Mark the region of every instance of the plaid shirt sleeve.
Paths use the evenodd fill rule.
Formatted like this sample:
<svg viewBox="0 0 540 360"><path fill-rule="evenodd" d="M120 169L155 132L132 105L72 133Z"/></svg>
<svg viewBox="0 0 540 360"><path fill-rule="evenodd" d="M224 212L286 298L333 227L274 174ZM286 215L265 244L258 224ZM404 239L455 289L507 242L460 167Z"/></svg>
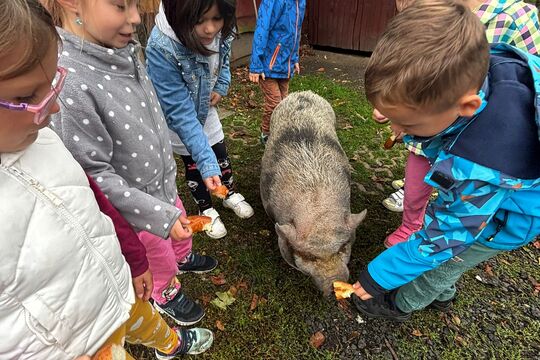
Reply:
<svg viewBox="0 0 540 360"><path fill-rule="evenodd" d="M540 25L536 8L534 6L521 2L517 2L501 11L495 4L499 2L487 2L477 10L477 14L486 27L486 34L487 38L490 43L506 43L536 55L540 47Z"/></svg>

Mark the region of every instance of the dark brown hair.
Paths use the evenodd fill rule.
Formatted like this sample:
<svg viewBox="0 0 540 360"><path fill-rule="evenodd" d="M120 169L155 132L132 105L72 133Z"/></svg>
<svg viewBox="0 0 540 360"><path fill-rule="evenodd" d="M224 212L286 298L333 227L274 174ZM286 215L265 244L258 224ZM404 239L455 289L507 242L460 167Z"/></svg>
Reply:
<svg viewBox="0 0 540 360"><path fill-rule="evenodd" d="M224 20L224 25L221 31L221 35L223 40L234 34L236 25L236 15L235 17L236 4L236 0L162 0L164 11L169 24L182 44L192 52L207 56L211 55L212 51L208 50L200 41L197 36L194 29L200 18L216 3L220 14Z"/></svg>
<svg viewBox="0 0 540 360"><path fill-rule="evenodd" d="M12 63L7 66L0 69L0 79L10 79L25 73L36 67L46 55L50 49L51 45L60 40L52 19L50 15L40 3L38 0L8 0L0 2L0 28L0 62L6 54L12 54L15 49L24 49L21 55L16 62Z"/></svg>
<svg viewBox="0 0 540 360"><path fill-rule="evenodd" d="M461 1L441 0L417 0L394 18L385 31L372 54L365 73L365 89L368 100L374 104L404 105L429 111L444 111L456 103L467 91L479 89L485 79L489 64L489 48L484 27L476 15L471 12Z"/></svg>

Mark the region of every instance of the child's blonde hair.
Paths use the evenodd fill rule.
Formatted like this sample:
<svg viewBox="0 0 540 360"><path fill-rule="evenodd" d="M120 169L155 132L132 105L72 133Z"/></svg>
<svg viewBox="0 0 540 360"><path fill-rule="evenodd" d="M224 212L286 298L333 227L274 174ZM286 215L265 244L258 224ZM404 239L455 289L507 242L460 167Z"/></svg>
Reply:
<svg viewBox="0 0 540 360"><path fill-rule="evenodd" d="M45 56L50 49L51 45L59 41L59 38L50 15L37 0L11 0L7 1L0 1L0 43L0 62L6 57L11 55L18 50L23 50L22 55L17 57L18 60L5 65L0 68L0 79L9 79L25 73L36 67Z"/></svg>
<svg viewBox="0 0 540 360"><path fill-rule="evenodd" d="M40 0L43 5L48 10L52 17L55 25L59 27L63 27L65 19L66 14L62 6L58 2L57 0ZM130 5L137 0L123 0L124 4L126 7ZM85 5L87 3L82 3ZM89 6L91 5L86 5Z"/></svg>
<svg viewBox="0 0 540 360"><path fill-rule="evenodd" d="M389 25L379 41L369 61L365 75L365 89L367 98L374 104L404 105L415 108L421 108L426 111L444 111L451 107L468 91L480 88L486 76L489 64L489 47L485 34L484 27L479 20L462 2L445 0L417 0L396 17Z"/></svg>

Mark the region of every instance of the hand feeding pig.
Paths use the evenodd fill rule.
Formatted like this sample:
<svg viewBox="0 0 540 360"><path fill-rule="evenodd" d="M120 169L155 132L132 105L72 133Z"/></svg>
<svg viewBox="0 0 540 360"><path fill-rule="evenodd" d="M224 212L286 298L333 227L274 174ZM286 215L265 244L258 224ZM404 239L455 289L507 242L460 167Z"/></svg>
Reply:
<svg viewBox="0 0 540 360"><path fill-rule="evenodd" d="M274 222L281 254L288 264L311 276L318 288L327 296L332 290L332 282L336 280L347 281L349 277L348 264L357 226L361 223L366 214L366 209L359 214L350 214L350 173L348 160L339 142L335 128L335 115L331 106L326 100L310 91L292 93L276 107L271 119L270 136L262 160L260 189L263 206Z"/></svg>

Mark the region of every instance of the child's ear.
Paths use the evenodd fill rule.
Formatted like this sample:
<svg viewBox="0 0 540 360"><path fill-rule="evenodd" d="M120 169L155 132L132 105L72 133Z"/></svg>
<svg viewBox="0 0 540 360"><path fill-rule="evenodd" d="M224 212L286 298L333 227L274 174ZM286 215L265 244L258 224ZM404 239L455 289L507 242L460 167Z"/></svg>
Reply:
<svg viewBox="0 0 540 360"><path fill-rule="evenodd" d="M76 14L77 13L79 12L80 1L78 0L57 0L58 2L65 11Z"/></svg>
<svg viewBox="0 0 540 360"><path fill-rule="evenodd" d="M482 99L475 93L471 94L467 94L460 98L458 105L459 107L458 112L459 116L466 117L472 117L480 107L482 104Z"/></svg>

